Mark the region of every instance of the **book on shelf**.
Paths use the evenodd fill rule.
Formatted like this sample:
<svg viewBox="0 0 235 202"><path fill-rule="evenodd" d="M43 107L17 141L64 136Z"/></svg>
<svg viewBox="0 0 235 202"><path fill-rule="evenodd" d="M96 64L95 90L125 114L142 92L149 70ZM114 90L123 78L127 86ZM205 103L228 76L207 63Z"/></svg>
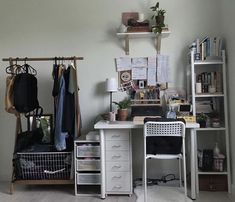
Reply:
<svg viewBox="0 0 235 202"><path fill-rule="evenodd" d="M223 43L223 41L221 37L213 37L205 36L201 41L197 38L194 43L196 43L196 49L195 56L195 60L202 60L200 61L209 60L221 60L221 54Z"/></svg>
<svg viewBox="0 0 235 202"><path fill-rule="evenodd" d="M210 90L209 88L211 87L215 88L215 92L212 92L215 93L221 93L222 91L222 77L221 72L217 71L213 71L211 72L203 72L199 74L197 74L196 78L196 82L203 84L201 85L202 90L201 88L202 93L212 93Z"/></svg>

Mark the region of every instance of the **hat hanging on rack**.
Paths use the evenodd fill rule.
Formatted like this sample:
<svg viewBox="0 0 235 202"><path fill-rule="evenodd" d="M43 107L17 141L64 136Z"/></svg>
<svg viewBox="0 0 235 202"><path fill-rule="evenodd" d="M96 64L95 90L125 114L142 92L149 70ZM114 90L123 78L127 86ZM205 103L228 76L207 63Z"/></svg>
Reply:
<svg viewBox="0 0 235 202"><path fill-rule="evenodd" d="M106 81L106 92L109 92L110 94L110 112L112 112L112 94L113 92L117 92L118 91L118 87L117 80L114 78L107 78Z"/></svg>

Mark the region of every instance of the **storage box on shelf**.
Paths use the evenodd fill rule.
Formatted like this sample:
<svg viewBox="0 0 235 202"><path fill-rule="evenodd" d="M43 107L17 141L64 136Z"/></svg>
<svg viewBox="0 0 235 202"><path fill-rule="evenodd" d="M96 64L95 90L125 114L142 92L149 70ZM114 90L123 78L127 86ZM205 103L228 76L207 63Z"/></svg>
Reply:
<svg viewBox="0 0 235 202"><path fill-rule="evenodd" d="M100 173L100 144L99 140L76 140L74 141L75 161L75 195L90 196L96 195L100 195L101 174Z"/></svg>
<svg viewBox="0 0 235 202"><path fill-rule="evenodd" d="M221 58L219 53L216 58L204 56L202 60L195 60L195 52L191 50L188 81L188 96L191 100L193 115L197 117L202 113L207 116L206 122L206 126L203 128L196 129L197 150L199 149L203 151L213 150L215 143L219 141L221 148L221 153L226 157L222 159L211 157L210 162L211 169L202 169L200 158L199 156L198 167L196 174L197 191L202 190L219 190L223 189L211 185L213 177L223 178L223 184L226 180L226 185L228 192L231 192L231 179L230 168L229 139L228 118L227 99L226 76L225 51L223 49L221 56ZM204 180L206 174L208 178ZM204 183L207 184L205 189Z"/></svg>
<svg viewBox="0 0 235 202"><path fill-rule="evenodd" d="M199 178L199 190L202 191L228 191L227 176L225 175L200 175Z"/></svg>

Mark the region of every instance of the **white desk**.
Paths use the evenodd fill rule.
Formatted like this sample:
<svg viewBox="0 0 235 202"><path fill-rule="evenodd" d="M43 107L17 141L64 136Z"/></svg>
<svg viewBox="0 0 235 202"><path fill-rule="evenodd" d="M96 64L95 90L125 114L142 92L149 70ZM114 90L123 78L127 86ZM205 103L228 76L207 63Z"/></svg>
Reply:
<svg viewBox="0 0 235 202"><path fill-rule="evenodd" d="M138 128L142 129L143 128L143 124L135 124L131 121L120 121L110 122L104 121L100 121L94 125L94 128L99 130L100 134L101 155L101 198L104 199L107 193L106 190L106 173L105 166L106 168L105 162L106 164L105 157L105 130L118 130L125 129L129 130ZM196 161L197 160L196 155L196 143L195 128L199 128L199 124L197 123L186 123L186 129L190 129L191 143L191 149L190 147L191 153L190 163L191 165L191 197L192 199L196 199ZM130 159L130 164L132 161L132 159ZM131 143L131 138L130 141Z"/></svg>

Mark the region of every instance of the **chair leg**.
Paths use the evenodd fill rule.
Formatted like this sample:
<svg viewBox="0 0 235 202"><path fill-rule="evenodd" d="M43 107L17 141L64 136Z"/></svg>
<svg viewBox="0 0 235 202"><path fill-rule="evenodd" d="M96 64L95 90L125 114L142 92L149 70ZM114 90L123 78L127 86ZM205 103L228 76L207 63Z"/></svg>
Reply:
<svg viewBox="0 0 235 202"><path fill-rule="evenodd" d="M178 160L179 166L179 184L181 188L182 186L182 172L181 163L181 159L180 158L176 159Z"/></svg>
<svg viewBox="0 0 235 202"><path fill-rule="evenodd" d="M143 173L143 181L142 179L143 183L144 195L144 202L147 202L147 167L146 163L147 165L146 161L147 161L145 157L144 158Z"/></svg>
<svg viewBox="0 0 235 202"><path fill-rule="evenodd" d="M182 158L183 162L183 166L184 180L184 187L185 195L187 198L187 182L186 171L187 173L186 167L186 163L185 152L183 155L183 160Z"/></svg>

